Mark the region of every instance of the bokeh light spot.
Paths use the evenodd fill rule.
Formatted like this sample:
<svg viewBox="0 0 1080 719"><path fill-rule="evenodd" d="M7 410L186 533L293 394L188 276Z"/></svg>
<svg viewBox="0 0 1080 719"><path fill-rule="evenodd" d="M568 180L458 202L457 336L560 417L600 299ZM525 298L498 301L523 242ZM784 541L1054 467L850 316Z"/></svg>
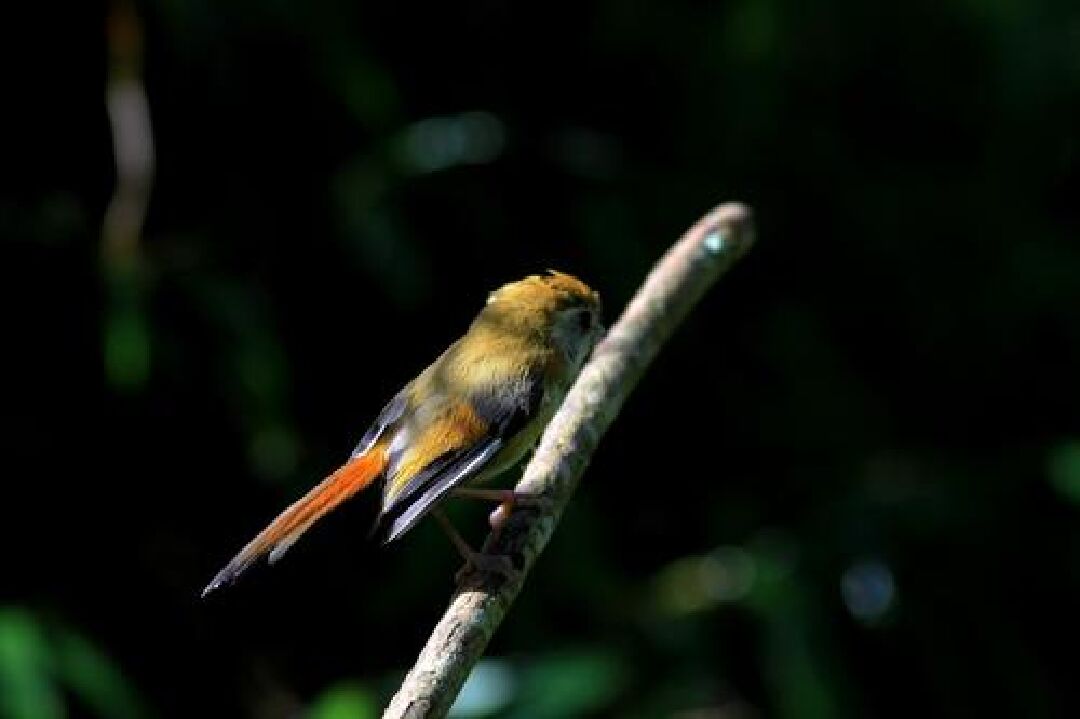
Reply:
<svg viewBox="0 0 1080 719"><path fill-rule="evenodd" d="M867 624L875 624L881 620L894 603L896 591L893 575L888 566L878 560L862 560L851 565L843 574L841 580L841 590L844 602L851 614L858 620Z"/></svg>
<svg viewBox="0 0 1080 719"><path fill-rule="evenodd" d="M400 148L403 164L416 173L432 173L460 165L486 164L496 159L502 152L505 142L505 133L502 121L488 112L467 112L459 115L424 119L409 126L402 135Z"/></svg>
<svg viewBox="0 0 1080 719"><path fill-rule="evenodd" d="M485 716L501 709L509 704L515 694L515 682L512 671L500 660L482 660L476 665L462 689L449 713L451 717L468 717Z"/></svg>

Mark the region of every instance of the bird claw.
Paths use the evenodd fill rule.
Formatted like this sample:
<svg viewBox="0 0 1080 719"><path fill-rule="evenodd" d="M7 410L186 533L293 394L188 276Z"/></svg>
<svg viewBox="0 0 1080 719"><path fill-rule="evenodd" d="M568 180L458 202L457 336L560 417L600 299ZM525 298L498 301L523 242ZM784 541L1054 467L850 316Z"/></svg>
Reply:
<svg viewBox="0 0 1080 719"><path fill-rule="evenodd" d="M548 512L554 508L554 502L546 497L513 493L510 499L502 503L489 514L489 524L493 530L501 530L512 514L515 508L519 507L535 509L542 512Z"/></svg>
<svg viewBox="0 0 1080 719"><path fill-rule="evenodd" d="M533 508L542 511L551 511L555 506L555 502L550 498L542 495L524 494L514 494L514 504L524 507Z"/></svg>
<svg viewBox="0 0 1080 719"><path fill-rule="evenodd" d="M463 584L475 574L494 574L499 575L509 581L515 581L521 576L521 572L514 567L511 557L505 555L474 552L468 557L465 565L455 574L455 579L458 584Z"/></svg>

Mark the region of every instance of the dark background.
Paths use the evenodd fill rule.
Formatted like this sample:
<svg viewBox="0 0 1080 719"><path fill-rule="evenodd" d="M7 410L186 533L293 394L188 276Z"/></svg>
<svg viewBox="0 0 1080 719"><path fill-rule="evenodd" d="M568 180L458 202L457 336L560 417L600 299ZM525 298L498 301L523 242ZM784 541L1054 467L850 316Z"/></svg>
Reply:
<svg viewBox="0 0 1080 719"><path fill-rule="evenodd" d="M671 341L602 443L581 490L459 705L460 716L792 717L1076 716L1076 608L1080 593L1080 321L1080 171L1080 10L1075 2L780 3L773 0L547 5L504 3L150 2L135 5L143 51L105 28L126 6L40 4L31 20L9 23L0 221L5 433L0 631L0 717L376 716L445 606L459 562L437 529L425 524L386 549L366 542L374 499L359 499L318 525L272 571L259 566L234 587L201 602L197 592L244 541L345 457L385 400L462 332L491 288L548 266L579 274L602 293L611 321L656 259L687 225L719 200L740 199L756 208L759 242ZM117 183L105 88L127 76L142 84L149 100L156 162L148 217L134 247L110 252L101 225ZM478 541L486 528L482 507L455 506L462 529Z"/></svg>

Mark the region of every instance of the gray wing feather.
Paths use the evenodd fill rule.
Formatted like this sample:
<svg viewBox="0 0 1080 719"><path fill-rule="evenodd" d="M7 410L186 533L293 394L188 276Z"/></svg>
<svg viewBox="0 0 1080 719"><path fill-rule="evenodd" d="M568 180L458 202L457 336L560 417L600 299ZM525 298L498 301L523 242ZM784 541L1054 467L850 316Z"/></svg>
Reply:
<svg viewBox="0 0 1080 719"><path fill-rule="evenodd" d="M404 390L396 395L382 410L353 451L350 458L354 458L364 454L372 447L389 425L398 421L404 414L407 404L406 394Z"/></svg>
<svg viewBox="0 0 1080 719"><path fill-rule="evenodd" d="M421 490L414 499L407 497L396 506L401 508L399 512L392 510L379 521L386 526L385 542L393 541L407 531L433 507L435 503L454 487L479 471L498 451L502 445L502 439L495 438L474 446L469 450L458 452L450 461L433 463L438 465L420 473L422 481L419 485Z"/></svg>

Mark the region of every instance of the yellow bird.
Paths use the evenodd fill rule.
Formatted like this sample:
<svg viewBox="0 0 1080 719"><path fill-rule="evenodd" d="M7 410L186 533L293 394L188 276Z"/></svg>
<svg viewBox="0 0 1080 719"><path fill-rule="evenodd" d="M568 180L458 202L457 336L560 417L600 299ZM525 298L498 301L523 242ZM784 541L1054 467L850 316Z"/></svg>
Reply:
<svg viewBox="0 0 1080 719"><path fill-rule="evenodd" d="M202 595L233 582L245 569L265 555L272 564L317 520L378 479L383 481L382 505L375 529L389 542L399 537L432 511L468 562L483 569L504 569L506 560L473 552L451 527L436 505L449 494L502 501L492 523L504 520L517 497L511 490L464 488L462 484L481 483L511 468L534 446L602 332L599 295L572 275L552 271L508 284L493 292L467 332L385 405L346 463L279 515L249 543L208 584Z"/></svg>

